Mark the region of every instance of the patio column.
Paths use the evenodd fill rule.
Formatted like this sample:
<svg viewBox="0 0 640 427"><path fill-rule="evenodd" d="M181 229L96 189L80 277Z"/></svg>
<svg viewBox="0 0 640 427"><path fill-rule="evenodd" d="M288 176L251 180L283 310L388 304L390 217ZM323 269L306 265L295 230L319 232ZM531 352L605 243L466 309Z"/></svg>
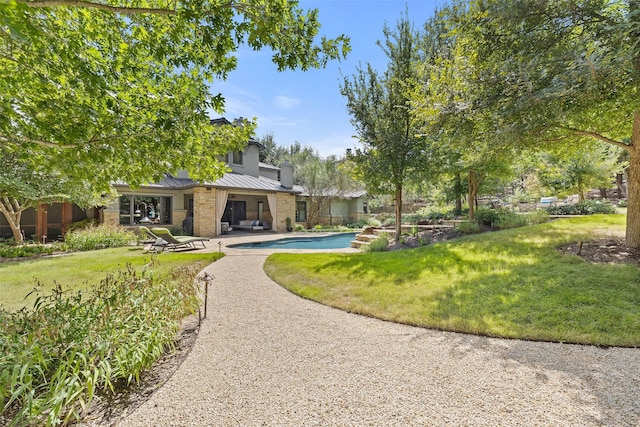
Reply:
<svg viewBox="0 0 640 427"><path fill-rule="evenodd" d="M216 211L216 191L211 187L196 187L194 191L194 235L202 237L215 237L216 219L215 215Z"/></svg>

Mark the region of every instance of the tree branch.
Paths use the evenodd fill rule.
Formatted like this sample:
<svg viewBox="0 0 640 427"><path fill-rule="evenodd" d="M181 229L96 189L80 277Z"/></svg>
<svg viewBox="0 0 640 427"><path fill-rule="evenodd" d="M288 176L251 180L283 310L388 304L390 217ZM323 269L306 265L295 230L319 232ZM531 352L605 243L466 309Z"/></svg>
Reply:
<svg viewBox="0 0 640 427"><path fill-rule="evenodd" d="M52 142L35 139L20 137L22 138L11 138L4 135L0 135L0 140L3 140L9 142L15 141L17 139L27 142L46 147L53 148L60 148L67 149L76 148L76 145L63 145Z"/></svg>
<svg viewBox="0 0 640 427"><path fill-rule="evenodd" d="M173 1L172 8L149 8L137 7L115 6L107 4L90 1L80 0L39 0L35 1L29 0L17 0L31 7L40 8L62 6L68 6L102 10L115 13L119 13L127 15L146 14L165 15L174 16L178 14L177 6L179 1ZM245 5L238 5L233 3L233 0L231 0L224 4L217 5L217 9L226 8L231 8L248 13L249 7ZM204 17L216 13L216 10L205 10L201 12ZM259 16L255 14L254 18Z"/></svg>
<svg viewBox="0 0 640 427"><path fill-rule="evenodd" d="M591 137L596 139L613 145L627 150L631 147L629 145L624 143L604 136L600 134L595 132L587 131L582 130L568 127L561 127L576 135Z"/></svg>
<svg viewBox="0 0 640 427"><path fill-rule="evenodd" d="M173 9L151 8L132 7L114 6L106 4L80 0L43 0L39 1L19 0L21 2L31 7L37 8L63 6L67 6L89 8L102 10L110 12L130 15L141 14L173 15L177 15L177 11Z"/></svg>

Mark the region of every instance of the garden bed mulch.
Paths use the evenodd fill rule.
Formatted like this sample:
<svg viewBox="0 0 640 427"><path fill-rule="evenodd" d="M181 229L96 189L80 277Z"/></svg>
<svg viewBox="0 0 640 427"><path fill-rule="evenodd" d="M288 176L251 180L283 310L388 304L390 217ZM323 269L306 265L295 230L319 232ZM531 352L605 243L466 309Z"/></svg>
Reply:
<svg viewBox="0 0 640 427"><path fill-rule="evenodd" d="M616 263L614 264L628 263L640 266L640 250L627 247L623 238L615 237L600 240L574 243L559 248L560 253L577 255L589 262L598 263Z"/></svg>

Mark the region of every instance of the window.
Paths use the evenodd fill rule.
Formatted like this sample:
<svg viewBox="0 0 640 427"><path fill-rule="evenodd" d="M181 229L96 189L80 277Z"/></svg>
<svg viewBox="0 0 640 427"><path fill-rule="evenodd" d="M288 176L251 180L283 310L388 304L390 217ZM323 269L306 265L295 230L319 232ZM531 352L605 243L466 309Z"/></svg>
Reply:
<svg viewBox="0 0 640 427"><path fill-rule="evenodd" d="M295 217L296 222L306 222L307 220L307 213L306 202L304 201L297 201L296 204L296 215L295 213L296 219Z"/></svg>
<svg viewBox="0 0 640 427"><path fill-rule="evenodd" d="M172 224L172 202L171 197L133 195L132 195L124 195L120 197L120 225Z"/></svg>
<svg viewBox="0 0 640 427"><path fill-rule="evenodd" d="M243 152L241 151L236 151L232 153L232 163L238 165L243 165Z"/></svg>

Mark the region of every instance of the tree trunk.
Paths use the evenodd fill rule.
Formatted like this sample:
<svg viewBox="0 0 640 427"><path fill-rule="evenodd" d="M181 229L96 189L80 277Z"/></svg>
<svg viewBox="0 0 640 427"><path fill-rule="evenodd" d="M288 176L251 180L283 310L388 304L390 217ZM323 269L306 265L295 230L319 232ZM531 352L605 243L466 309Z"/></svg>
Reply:
<svg viewBox="0 0 640 427"><path fill-rule="evenodd" d="M475 216L475 203L477 192L477 172L473 170L468 170L468 194L469 216L469 220L474 220Z"/></svg>
<svg viewBox="0 0 640 427"><path fill-rule="evenodd" d="M24 239L21 230L21 215L23 211L18 205L17 201L13 200L15 207L8 198L4 197L0 202L0 212L2 212L11 228L14 240L18 244L24 243Z"/></svg>
<svg viewBox="0 0 640 427"><path fill-rule="evenodd" d="M639 148L640 140L640 112L636 111L634 115L634 124L632 134L631 143L627 150L629 154L629 163L627 181L628 203L627 212L626 235L626 244L631 248L640 248L640 152Z"/></svg>
<svg viewBox="0 0 640 427"><path fill-rule="evenodd" d="M462 189L461 176L459 172L456 176L455 181L455 207L456 215L461 215L462 211Z"/></svg>
<svg viewBox="0 0 640 427"><path fill-rule="evenodd" d="M395 215L396 219L395 224L395 241L399 242L401 234L402 226L402 184L396 184L395 197Z"/></svg>

